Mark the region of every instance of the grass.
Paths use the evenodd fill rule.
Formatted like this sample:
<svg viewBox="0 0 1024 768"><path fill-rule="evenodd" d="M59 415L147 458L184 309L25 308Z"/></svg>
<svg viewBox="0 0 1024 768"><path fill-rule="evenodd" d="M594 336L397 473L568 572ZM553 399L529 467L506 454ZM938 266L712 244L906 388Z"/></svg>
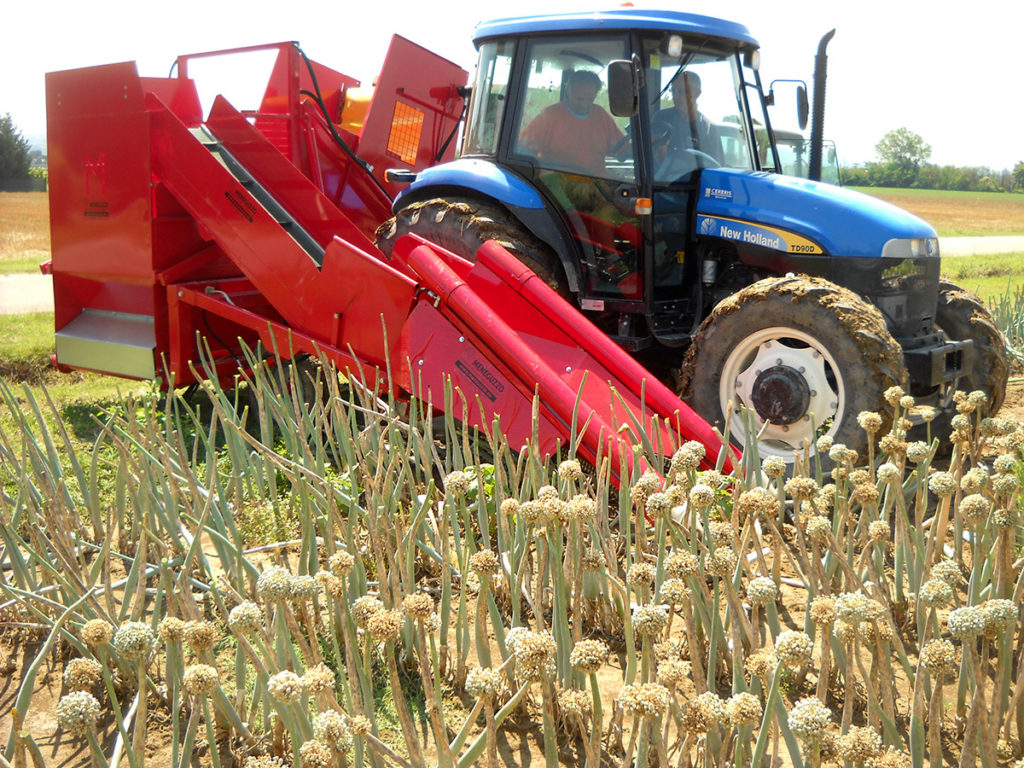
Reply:
<svg viewBox="0 0 1024 768"><path fill-rule="evenodd" d="M970 236L1024 235L1024 195L984 192L964 192L948 190L928 190L852 187L856 190L890 202L916 215L932 224L936 229L940 237Z"/></svg>
<svg viewBox="0 0 1024 768"><path fill-rule="evenodd" d="M987 304L997 301L1006 293L1007 289L1024 283L1024 253L1007 254L943 259L941 273L943 277L976 294Z"/></svg>

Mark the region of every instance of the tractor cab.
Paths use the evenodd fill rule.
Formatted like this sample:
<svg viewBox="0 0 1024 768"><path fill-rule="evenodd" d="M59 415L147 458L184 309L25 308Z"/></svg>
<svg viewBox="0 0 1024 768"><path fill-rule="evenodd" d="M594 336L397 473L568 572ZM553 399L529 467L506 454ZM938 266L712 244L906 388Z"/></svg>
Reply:
<svg viewBox="0 0 1024 768"><path fill-rule="evenodd" d="M757 72L757 43L740 24L680 13L662 12L653 18L631 9L601 14L490 22L478 28L479 61L461 155L491 162L516 186L524 182L543 203L539 207L521 206L512 212L545 242L554 243L581 308L596 313L621 345L636 350L656 340L673 347L685 342L706 310L702 285L717 278L696 251L695 206L702 170L712 167L754 171L778 166Z"/></svg>

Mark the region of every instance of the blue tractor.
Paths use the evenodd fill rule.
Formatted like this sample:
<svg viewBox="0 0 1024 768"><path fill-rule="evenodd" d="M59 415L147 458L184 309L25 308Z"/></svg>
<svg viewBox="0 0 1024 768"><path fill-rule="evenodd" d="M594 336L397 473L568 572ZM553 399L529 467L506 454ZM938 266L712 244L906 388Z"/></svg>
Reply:
<svg viewBox="0 0 1024 768"><path fill-rule="evenodd" d="M846 189L783 175L759 72L759 45L744 25L683 12L624 9L482 22L474 40L480 53L458 160L421 171L394 202L395 217L378 230L378 243L387 253L394 239L411 231L471 259L482 242L494 238L575 303L605 332L658 376L673 381L696 411L744 445L744 420L752 419L760 454L793 462L797 451L815 451L822 436L857 449L866 441L856 417L864 410L892 414L884 393L899 385L916 403L906 415L922 434L931 415L933 435L948 429L955 389L985 391L990 414L1002 405L1008 374L1006 342L977 298L940 279L939 242L931 225L895 207ZM797 91L806 119L806 90Z"/></svg>

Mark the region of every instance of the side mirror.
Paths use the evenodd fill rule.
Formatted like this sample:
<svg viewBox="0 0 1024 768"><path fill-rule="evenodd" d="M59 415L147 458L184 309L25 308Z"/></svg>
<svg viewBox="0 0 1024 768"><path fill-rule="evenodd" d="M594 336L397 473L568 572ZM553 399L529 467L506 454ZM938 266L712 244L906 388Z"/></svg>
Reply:
<svg viewBox="0 0 1024 768"><path fill-rule="evenodd" d="M636 65L630 60L615 60L608 63L607 71L609 107L612 114L618 117L633 117L639 112L639 84Z"/></svg>
<svg viewBox="0 0 1024 768"><path fill-rule="evenodd" d="M806 87L801 83L797 88L796 99L797 97L797 114L799 127L801 131L805 130L808 123L809 107Z"/></svg>

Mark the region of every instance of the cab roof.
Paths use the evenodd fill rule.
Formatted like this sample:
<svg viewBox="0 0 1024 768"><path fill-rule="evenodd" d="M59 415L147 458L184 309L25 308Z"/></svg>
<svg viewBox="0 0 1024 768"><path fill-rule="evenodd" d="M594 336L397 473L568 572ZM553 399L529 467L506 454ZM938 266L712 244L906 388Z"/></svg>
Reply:
<svg viewBox="0 0 1024 768"><path fill-rule="evenodd" d="M671 10L660 10L629 8L619 8L610 10L539 15L506 18L483 22L477 26L474 41L477 46L486 39L550 33L587 32L602 30L649 30L680 33L684 35L706 35L718 38L737 41L755 48L760 47L745 25L729 21L701 15Z"/></svg>

